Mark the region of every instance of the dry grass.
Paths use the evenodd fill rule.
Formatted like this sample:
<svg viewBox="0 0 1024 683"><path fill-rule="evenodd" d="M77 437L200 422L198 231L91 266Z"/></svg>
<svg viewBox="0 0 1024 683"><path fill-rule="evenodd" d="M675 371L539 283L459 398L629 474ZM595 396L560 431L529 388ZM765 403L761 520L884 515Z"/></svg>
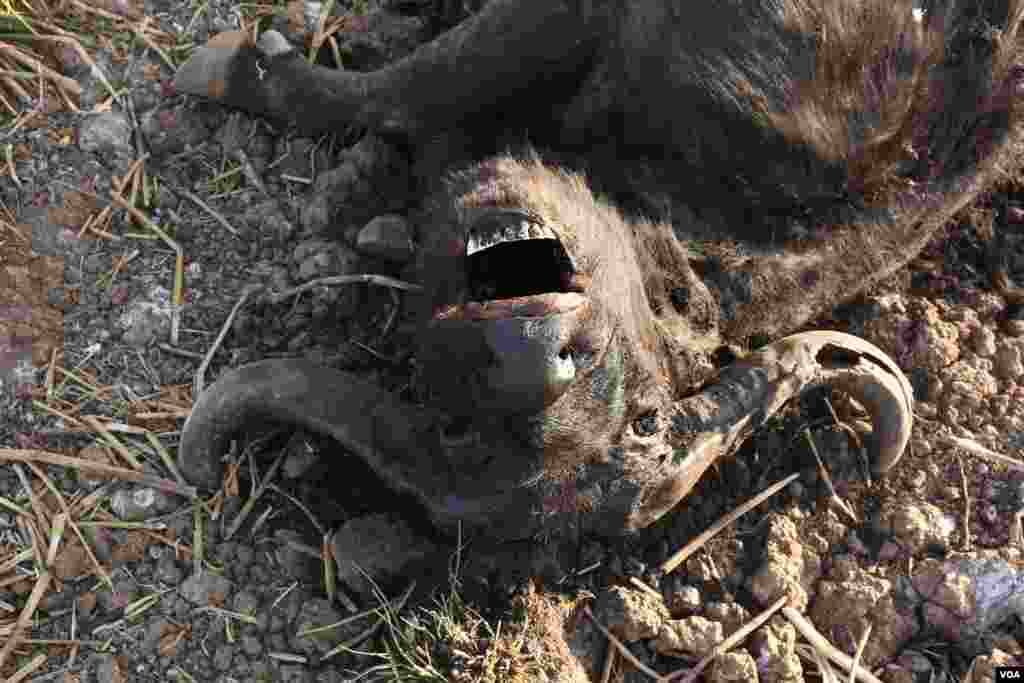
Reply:
<svg viewBox="0 0 1024 683"><path fill-rule="evenodd" d="M381 661L359 673L368 681L381 682L420 681L424 683L525 683L538 680L545 670L558 669L547 649L541 643L545 640L544 625L531 623L530 612L521 605L511 615L511 621L493 624L465 601L460 591L459 569L461 545L454 555L449 577L449 589L435 599L432 607L419 607L404 614L374 585L374 591L378 602L377 615L385 630L378 642L379 648L368 652L345 648L349 653L367 656Z"/></svg>

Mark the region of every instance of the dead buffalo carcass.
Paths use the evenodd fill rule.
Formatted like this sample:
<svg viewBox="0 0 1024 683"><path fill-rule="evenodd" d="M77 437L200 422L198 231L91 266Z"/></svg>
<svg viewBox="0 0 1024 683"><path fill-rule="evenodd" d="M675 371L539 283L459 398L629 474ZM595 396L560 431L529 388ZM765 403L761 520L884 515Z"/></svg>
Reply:
<svg viewBox="0 0 1024 683"><path fill-rule="evenodd" d="M405 404L367 381L301 361L269 361L242 367L226 375L200 397L185 428L178 460L186 478L216 486L225 441L255 418L293 422L330 435L367 462L392 488L415 495L440 529L464 523L496 539L517 539L560 528L616 534L648 526L679 501L714 460L731 451L788 399L818 384L839 386L863 404L872 417L875 468L882 473L898 460L910 435L912 392L900 369L879 349L848 334L815 332L789 336L722 368L720 348L779 338L906 264L947 219L982 189L1009 152L1020 69L1018 2L936 1L925 10L894 0L727 0L692 4L668 0L492 0L477 14L401 61L379 71L358 74L311 65L278 34L223 33L198 50L176 77L179 89L318 131L354 125L419 146L447 135L466 139L479 160L456 172L424 202L420 224L424 312L417 357L436 399L428 409ZM506 131L526 129L539 154L493 156Z"/></svg>

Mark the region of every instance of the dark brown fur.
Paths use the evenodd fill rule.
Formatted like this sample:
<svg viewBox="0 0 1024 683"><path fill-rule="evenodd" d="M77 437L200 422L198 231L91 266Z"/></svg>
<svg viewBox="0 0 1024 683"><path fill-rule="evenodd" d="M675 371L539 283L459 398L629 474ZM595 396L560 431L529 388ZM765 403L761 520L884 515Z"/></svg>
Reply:
<svg viewBox="0 0 1024 683"><path fill-rule="evenodd" d="M726 0L685 4L674 0L492 0L479 14L389 68L366 74L315 69L287 49L261 52L244 42L227 63L204 57L215 79L202 85L234 104L294 121L310 131L355 123L433 154L440 166L463 166L429 198L419 219L425 297L418 358L441 411L475 422L476 444L439 439L437 465L470 494L454 505L431 471L420 491L440 519L462 519L481 502L476 517L513 535L506 497L523 494L521 509L575 523L574 510L600 509L586 525L604 532L647 525L685 495L701 472L770 414L758 406L786 393L768 382L806 380L786 364L798 361L824 375L866 365L898 384L876 418L896 406L901 417L883 466L892 466L908 439L912 396L904 378L882 352L850 341L780 343L752 365L734 364L711 382L719 348L781 338L908 263L951 216L990 184L1001 165L1018 164L1012 137L1019 118L1021 1L939 1L919 26L909 0ZM480 320L459 307L471 298L466 238L480 217L516 211L554 232L577 266L570 282L538 298L556 302L548 312ZM350 380L338 376L316 382L315 370L288 366L296 396L278 404L255 393L260 414L297 419L345 436L366 426L332 402ZM243 418L223 421L212 408L195 419L185 462L215 474L202 445L209 431L226 432ZM525 359L545 358L534 388L508 382ZM577 292L587 300L571 323L557 302L578 301ZM499 337L524 319L544 332ZM499 155L507 144L524 141L542 151ZM379 464L402 487L417 478ZM221 391L248 390L244 371ZM387 457L407 458L401 438ZM531 264L523 263L518 277L529 279ZM274 382L269 365L261 382Z"/></svg>
<svg viewBox="0 0 1024 683"><path fill-rule="evenodd" d="M582 176L547 167L533 154L521 164L503 156L453 176L446 189L434 197L424 236L428 258L425 280L432 288L432 307L457 301L461 285L457 251L471 210L488 206L523 208L555 228L578 254L590 284L587 292L618 325L638 364L651 376L672 372L670 359L682 353L698 366L682 372L680 388L691 387L711 369L705 356L722 344L746 342L751 336L771 338L790 330L908 262L974 185L983 186L999 160L1008 158L1007 137L1019 110L1008 91L1017 86L1019 4L989 3L978 13L952 3L946 14L932 13L924 26L914 20L909 3L788 0L769 12L770 3L718 3L698 11L730 13L742 4L759 17L769 55L747 50L751 63L726 66L729 41L707 38L668 63L670 73L682 61L713 75L719 106L736 105L723 125L687 119L696 113L682 108L666 111L679 119L668 131L697 131L680 147L684 153L660 167L651 159L635 160L642 175L628 167L637 154L592 162L586 168L597 188L624 190L608 176L625 175L627 189L643 183L643 195L617 208L593 194ZM702 203L728 204L711 193L698 202L682 203L686 182L670 195L657 185L667 167L683 179L723 172L722 164L742 179L761 204L736 201L746 217L717 223ZM629 3L622 40L641 33L663 53L681 30L665 4ZM806 47L781 70L761 65L789 45L817 44L817 62L808 59ZM632 127L606 144L642 141L658 126ZM609 58L594 78L605 79L628 67ZM626 111L631 93L617 94L605 109ZM584 128L588 117L578 111L565 126ZM764 203L789 201L781 212L770 212ZM639 206L672 226L628 210ZM747 26L752 17L740 12L736 18ZM707 157L710 147L719 153L713 164ZM673 311L682 297L687 310ZM698 163L687 171L690 152ZM692 71L679 77L696 80Z"/></svg>
<svg viewBox="0 0 1024 683"><path fill-rule="evenodd" d="M726 70L729 41L698 41L678 59L687 64L686 79L708 68L725 123L693 121L692 137L674 142L684 158L598 157L583 165L588 176L543 161L535 152L490 158L453 175L429 201L425 217L422 282L427 286L426 316L466 300L469 284L463 240L479 212L497 208L521 210L554 230L576 262L594 313L574 339L579 346L601 346L610 328L616 337L605 345L622 352L622 398L592 394L602 382L577 386L525 428L549 461L570 467L603 456L623 425L642 417L644 397L667 386L676 400L695 391L714 374L718 350L784 335L911 260L955 209L988 181L998 160L1008 158L1008 136L1018 111L1006 89L1013 87L1020 9L1014 4L988 8L990 15L951 11L918 26L907 3L786 0L772 15L766 3L717 3L700 11L728 13L743 5L759 17L769 53L791 61L775 72L758 61ZM427 381L442 406L507 431L506 417L480 408L479 373L496 362L468 332L457 338L466 345L455 352L452 338L439 342L425 335L420 355ZM674 11L659 3L631 3L624 22L664 52L680 31ZM749 191L732 211L719 192L690 202L684 182L669 190L658 185L669 168L677 178L732 172ZM661 128L630 128L606 143L620 153L630 144ZM783 42L817 44L817 63L802 53L784 55ZM678 116L668 133L683 132L694 111L680 109L649 114ZM984 25L985 16L1010 26L1001 36ZM621 112L630 102L619 100L604 104ZM752 16L740 13L746 36ZM645 194L628 196L638 181ZM669 58L668 71L683 66ZM641 15L652 7L665 14ZM595 194L590 183L611 193Z"/></svg>
<svg viewBox="0 0 1024 683"><path fill-rule="evenodd" d="M625 320L641 316L690 274L684 260L692 261L722 309L722 337L730 342L778 336L883 277L913 258L944 218L989 181L999 161L1008 161L1007 136L1019 114L1014 95L1020 81L1019 2L949 3L920 26L913 18L910 2L788 0L783 2L725 2L684 9L671 3L631 2L612 20L618 26L616 43L600 52L574 100L558 114L556 142L564 166L584 173L588 184L620 208L638 239L632 265L601 262L601 274L639 266L647 282L644 304L632 293L614 305ZM485 191L504 206L528 206L557 223L570 224L584 246L603 221L560 217L593 210L571 207L572 193L553 192L558 201L545 200L543 183L520 184L496 170L498 179L484 183L460 201L472 203ZM661 77L690 85L691 101L655 105ZM631 69L649 69L632 79L641 90L619 87ZM636 321L626 325L640 340L653 323ZM681 246L668 241L662 221L670 223ZM690 24L711 30L707 36L688 33ZM693 13L722 15L697 20Z"/></svg>

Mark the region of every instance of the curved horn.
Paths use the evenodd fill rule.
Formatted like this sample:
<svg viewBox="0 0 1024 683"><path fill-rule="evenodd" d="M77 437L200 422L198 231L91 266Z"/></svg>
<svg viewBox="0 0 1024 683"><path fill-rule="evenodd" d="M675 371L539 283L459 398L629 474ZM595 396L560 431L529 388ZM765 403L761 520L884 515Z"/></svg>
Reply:
<svg viewBox="0 0 1024 683"><path fill-rule="evenodd" d="M269 421L303 426L315 432L329 435L372 466L380 462L379 451L415 454L426 447L423 435L431 429L433 422L425 412L399 400L373 383L359 377L301 360L273 360L254 363L232 370L201 394L184 426L178 454L178 463L182 473L190 482L210 488L219 487L222 474L221 456L227 449L230 440L247 426Z"/></svg>
<svg viewBox="0 0 1024 683"><path fill-rule="evenodd" d="M626 437L599 462L589 464L569 489L560 489L536 449L521 444L468 442L459 446L445 445L435 427L435 415L402 402L371 382L303 360L278 360L255 363L230 372L202 394L184 428L178 458L182 473L193 483L216 488L221 476L220 456L235 433L257 420L292 423L335 438L372 468L392 489L413 495L424 506L434 526L451 532L461 522L499 540L527 539L545 528L582 523L585 529L610 536L646 527L680 502L711 463L737 448L741 441L792 398L814 386L831 385L842 389L866 406L875 428L869 444L878 473L890 469L900 458L911 433L913 392L901 371L884 352L862 339L836 332L810 332L787 337L726 368L709 388L678 403L672 416L667 445L674 453L638 437ZM545 512L553 492L586 491L588 513L580 518L574 506L563 512Z"/></svg>
<svg viewBox="0 0 1024 683"><path fill-rule="evenodd" d="M213 489L220 485L223 467L220 460L231 439L248 426L270 422L298 426L331 437L363 461L392 490L413 496L424 508L434 526L453 535L461 522L496 538L527 538L539 529L539 522L530 513L540 505L539 494L529 481L535 481L541 465L539 455L533 450L468 441L449 445L437 429L437 416L405 402L366 379L303 360L271 360L253 363L228 372L200 396L184 426L178 454L178 467L191 483Z"/></svg>
<svg viewBox="0 0 1024 683"><path fill-rule="evenodd" d="M666 512L687 494L706 469L718 458L735 450L747 436L781 408L787 401L812 388L828 385L843 390L863 405L871 417L873 432L867 445L873 459L875 472L881 474L892 468L901 457L910 437L913 418L913 393L908 381L897 365L886 353L867 341L845 333L826 331L814 331L789 336L759 350L723 370L713 384L699 394L680 402L671 423L677 456L669 467L656 475L662 483L647 487L649 491L628 526L635 528L646 526Z"/></svg>

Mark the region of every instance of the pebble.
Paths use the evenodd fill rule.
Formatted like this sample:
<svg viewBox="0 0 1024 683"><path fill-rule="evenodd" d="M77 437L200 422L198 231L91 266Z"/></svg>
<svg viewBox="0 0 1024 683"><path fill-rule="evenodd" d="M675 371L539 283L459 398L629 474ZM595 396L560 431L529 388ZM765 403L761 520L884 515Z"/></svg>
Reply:
<svg viewBox="0 0 1024 683"><path fill-rule="evenodd" d="M993 356L996 352L996 337L993 331L989 327L983 326L979 326L972 336L972 348L979 356L987 358Z"/></svg>

